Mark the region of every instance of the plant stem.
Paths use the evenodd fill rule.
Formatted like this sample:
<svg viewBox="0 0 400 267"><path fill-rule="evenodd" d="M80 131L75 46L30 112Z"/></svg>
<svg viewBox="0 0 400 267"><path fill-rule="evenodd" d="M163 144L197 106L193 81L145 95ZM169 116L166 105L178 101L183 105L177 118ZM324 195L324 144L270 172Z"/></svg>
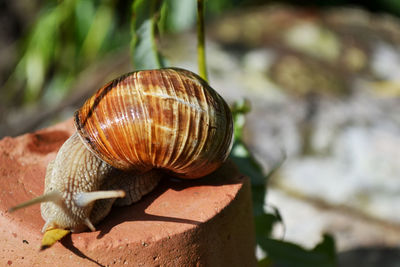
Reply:
<svg viewBox="0 0 400 267"><path fill-rule="evenodd" d="M208 80L207 77L206 54L205 56L205 37L204 16L204 1L202 0L197 0L197 38L198 42L197 46L198 62L198 67L199 75L206 81Z"/></svg>

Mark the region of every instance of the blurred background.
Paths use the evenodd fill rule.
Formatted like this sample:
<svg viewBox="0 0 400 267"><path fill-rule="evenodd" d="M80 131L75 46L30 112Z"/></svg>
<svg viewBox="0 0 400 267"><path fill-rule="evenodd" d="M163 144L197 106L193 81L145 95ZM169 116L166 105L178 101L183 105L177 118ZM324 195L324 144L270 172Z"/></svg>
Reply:
<svg viewBox="0 0 400 267"><path fill-rule="evenodd" d="M273 237L297 244L306 250L314 248L321 240L324 233L329 233L335 241L339 266L352 266L356 263L365 266L399 266L400 262L400 20L400 1L393 0L375 1L304 1L214 0L206 2L207 57L210 83L230 104L246 99L251 107L243 131L243 140L266 175L279 164L277 170L269 178L265 209L277 208L283 222L275 225L270 233ZM126 72L134 70L130 48L132 15L131 1L111 0L100 1L2 0L0 6L0 136L14 136L48 126L69 118L85 99L106 82ZM196 1L170 1L165 14L160 22L160 37L158 44L169 65L183 67L197 72L196 37ZM258 256L262 258L269 253L258 249Z"/></svg>

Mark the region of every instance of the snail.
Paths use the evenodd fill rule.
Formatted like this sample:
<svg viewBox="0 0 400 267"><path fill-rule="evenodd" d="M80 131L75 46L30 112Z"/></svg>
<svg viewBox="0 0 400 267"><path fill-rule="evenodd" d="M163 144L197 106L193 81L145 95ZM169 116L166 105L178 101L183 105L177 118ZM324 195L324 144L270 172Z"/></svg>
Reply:
<svg viewBox="0 0 400 267"><path fill-rule="evenodd" d="M113 205L130 205L154 189L165 172L176 177L189 179L202 177L214 171L226 160L232 147L233 133L232 115L228 106L221 96L196 74L186 70L173 68L137 71L123 75L108 83L91 96L74 115L76 132L62 145L55 159L48 164L46 173L44 194L32 200L11 208L14 210L41 202L41 214L45 222L42 233L53 229L63 229L74 232L79 232L88 229L95 231L95 225L107 215Z"/></svg>

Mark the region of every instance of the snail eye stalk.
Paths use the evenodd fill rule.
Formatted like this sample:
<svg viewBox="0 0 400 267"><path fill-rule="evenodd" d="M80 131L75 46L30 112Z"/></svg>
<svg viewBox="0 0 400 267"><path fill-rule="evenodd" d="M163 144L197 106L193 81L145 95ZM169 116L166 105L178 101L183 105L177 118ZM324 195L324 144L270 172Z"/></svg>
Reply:
<svg viewBox="0 0 400 267"><path fill-rule="evenodd" d="M36 204L46 202L52 202L56 204L59 204L63 200L61 195L60 193L56 191L53 191L46 194L39 196L28 201L20 204L9 209L8 212L10 212L10 213L23 208Z"/></svg>
<svg viewBox="0 0 400 267"><path fill-rule="evenodd" d="M101 191L85 192L81 192L76 194L74 199L77 206L81 207L85 207L87 206L91 203L97 200L103 199L116 198L121 198L125 197L125 192L122 190L111 190L107 191Z"/></svg>

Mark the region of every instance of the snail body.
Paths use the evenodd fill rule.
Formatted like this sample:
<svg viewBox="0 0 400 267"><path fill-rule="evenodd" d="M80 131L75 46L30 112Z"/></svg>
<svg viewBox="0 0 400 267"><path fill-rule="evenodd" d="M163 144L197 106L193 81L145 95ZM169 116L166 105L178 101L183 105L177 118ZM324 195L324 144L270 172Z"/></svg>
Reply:
<svg viewBox="0 0 400 267"><path fill-rule="evenodd" d="M14 208L16 209L41 202L41 213L45 222L43 232L52 229L67 229L73 231L82 231L88 228L95 231L94 225L108 214L113 204L128 205L137 201L155 187L164 173L178 177L190 179L202 177L216 170L226 159L232 146L233 130L232 116L226 103L207 83L194 73L181 69L166 69L139 71L126 74L108 83L87 100L74 116L76 131L61 147L56 158L47 166L44 195Z"/></svg>

